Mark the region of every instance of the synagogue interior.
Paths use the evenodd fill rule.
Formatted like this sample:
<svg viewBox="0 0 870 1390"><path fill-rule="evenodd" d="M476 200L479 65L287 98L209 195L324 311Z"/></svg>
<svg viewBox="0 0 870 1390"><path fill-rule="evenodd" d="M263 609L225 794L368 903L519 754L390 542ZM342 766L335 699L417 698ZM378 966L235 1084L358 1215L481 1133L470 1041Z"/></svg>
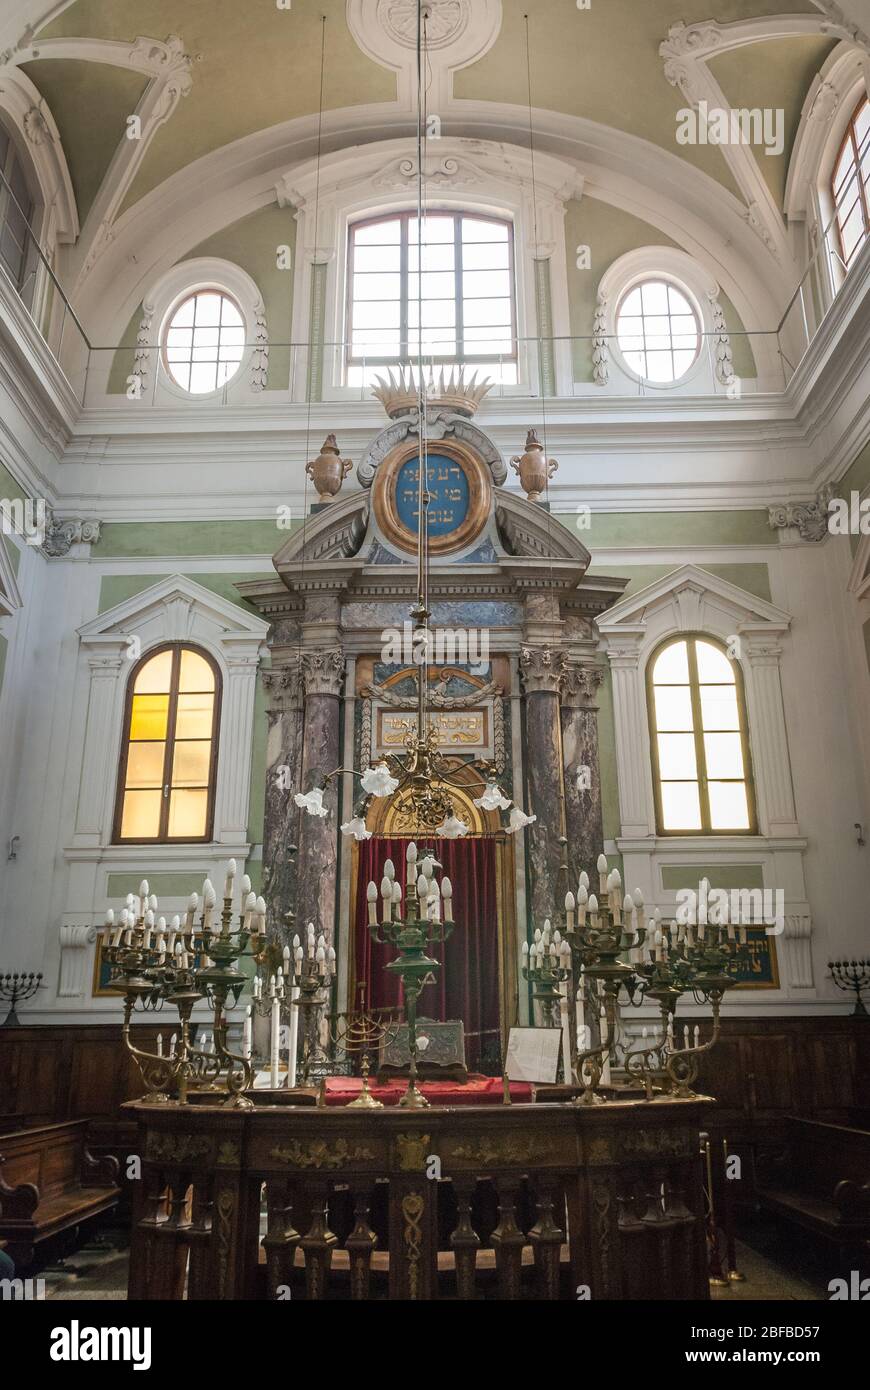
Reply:
<svg viewBox="0 0 870 1390"><path fill-rule="evenodd" d="M870 5L864 0L6 0L0 9L0 1293L63 1302L260 1303L266 1339L291 1323L269 1303L577 1301L608 1305L681 1302L747 1322L769 1302L870 1299L870 252Z"/></svg>

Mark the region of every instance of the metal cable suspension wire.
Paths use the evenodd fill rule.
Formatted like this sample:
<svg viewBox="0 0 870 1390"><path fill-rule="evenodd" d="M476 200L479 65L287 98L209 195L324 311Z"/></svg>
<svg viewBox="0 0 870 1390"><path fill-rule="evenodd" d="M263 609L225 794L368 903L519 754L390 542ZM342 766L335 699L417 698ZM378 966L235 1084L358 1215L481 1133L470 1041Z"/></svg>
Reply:
<svg viewBox="0 0 870 1390"><path fill-rule="evenodd" d="M533 127L529 21L529 16L527 12L524 16L526 52L528 125L531 172L533 213L533 228L536 263L539 242L538 237L538 210L535 150ZM540 322L537 326L536 340L538 348L538 368L541 403L542 430L545 461L548 457L547 417L546 404L546 385L543 368L543 344ZM552 589L553 581L553 563L552 519L549 496L549 466L545 471L545 481L544 486L547 515L547 532L550 569L550 584Z"/></svg>
<svg viewBox="0 0 870 1390"><path fill-rule="evenodd" d="M323 107L325 67L325 39L326 15L321 15L321 44L319 98L316 155L314 214L314 252L312 266L312 276L316 275L319 228L319 205L322 147ZM312 405L312 350L311 329L309 325L306 403L305 462L309 460ZM304 580L306 556L306 544L308 513L308 474L306 466L303 471L303 516L300 573L300 584L304 617ZM301 618L298 633L297 662L301 660L303 634Z"/></svg>
<svg viewBox="0 0 870 1390"><path fill-rule="evenodd" d="M422 317L423 228L426 143L426 87L424 76L426 66L429 8L425 0L418 0L416 46L417 82L417 127L416 132L417 170L417 383L419 444L418 495L418 565L417 624L424 637L418 680L418 739L422 740L426 733L430 655L429 646L429 620L428 447L427 386L424 375Z"/></svg>

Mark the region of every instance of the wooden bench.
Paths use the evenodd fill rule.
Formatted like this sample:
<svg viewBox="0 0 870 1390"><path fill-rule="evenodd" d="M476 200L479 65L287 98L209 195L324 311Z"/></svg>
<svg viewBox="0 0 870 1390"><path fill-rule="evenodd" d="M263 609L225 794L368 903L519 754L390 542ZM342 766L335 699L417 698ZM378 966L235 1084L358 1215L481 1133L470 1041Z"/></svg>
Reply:
<svg viewBox="0 0 870 1390"><path fill-rule="evenodd" d="M95 1160L86 1148L87 1119L14 1131L0 1136L0 1236L17 1267L26 1267L33 1261L36 1245L114 1208L119 1198L117 1159L107 1154Z"/></svg>
<svg viewBox="0 0 870 1390"><path fill-rule="evenodd" d="M870 1131L792 1117L788 1119L785 1150L760 1162L758 1196L761 1206L780 1217L836 1244L843 1255L870 1253Z"/></svg>

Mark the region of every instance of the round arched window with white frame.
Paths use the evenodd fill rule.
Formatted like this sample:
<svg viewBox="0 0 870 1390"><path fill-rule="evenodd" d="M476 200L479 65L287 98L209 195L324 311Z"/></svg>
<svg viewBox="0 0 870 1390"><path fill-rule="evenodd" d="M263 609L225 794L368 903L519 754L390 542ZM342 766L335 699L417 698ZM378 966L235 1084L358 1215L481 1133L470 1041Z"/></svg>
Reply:
<svg viewBox="0 0 870 1390"><path fill-rule="evenodd" d="M618 302L615 318L618 348L626 364L637 376L650 383L665 385L678 382L690 371L699 357L701 345L701 325L698 313L686 291L669 279L652 275L632 284Z"/></svg>
<svg viewBox="0 0 870 1390"><path fill-rule="evenodd" d="M223 289L215 286L197 289L183 296L167 314L162 341L163 366L175 384L191 395L204 395L215 392L231 381L239 371L245 351L245 318L236 300Z"/></svg>

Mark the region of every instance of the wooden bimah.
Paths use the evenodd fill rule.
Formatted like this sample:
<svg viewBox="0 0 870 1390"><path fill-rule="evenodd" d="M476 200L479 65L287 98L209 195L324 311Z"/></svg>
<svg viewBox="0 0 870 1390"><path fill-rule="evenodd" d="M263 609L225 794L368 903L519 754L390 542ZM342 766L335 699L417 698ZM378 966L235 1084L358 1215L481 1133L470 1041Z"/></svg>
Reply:
<svg viewBox="0 0 870 1390"><path fill-rule="evenodd" d="M138 1119L143 1169L134 1212L129 1289L130 1299L378 1299L700 1299L708 1296L699 1135L711 1101L679 1100L434 1107L421 1111L278 1106L259 1102L250 1110L199 1104L164 1106L133 1103L126 1108Z"/></svg>

